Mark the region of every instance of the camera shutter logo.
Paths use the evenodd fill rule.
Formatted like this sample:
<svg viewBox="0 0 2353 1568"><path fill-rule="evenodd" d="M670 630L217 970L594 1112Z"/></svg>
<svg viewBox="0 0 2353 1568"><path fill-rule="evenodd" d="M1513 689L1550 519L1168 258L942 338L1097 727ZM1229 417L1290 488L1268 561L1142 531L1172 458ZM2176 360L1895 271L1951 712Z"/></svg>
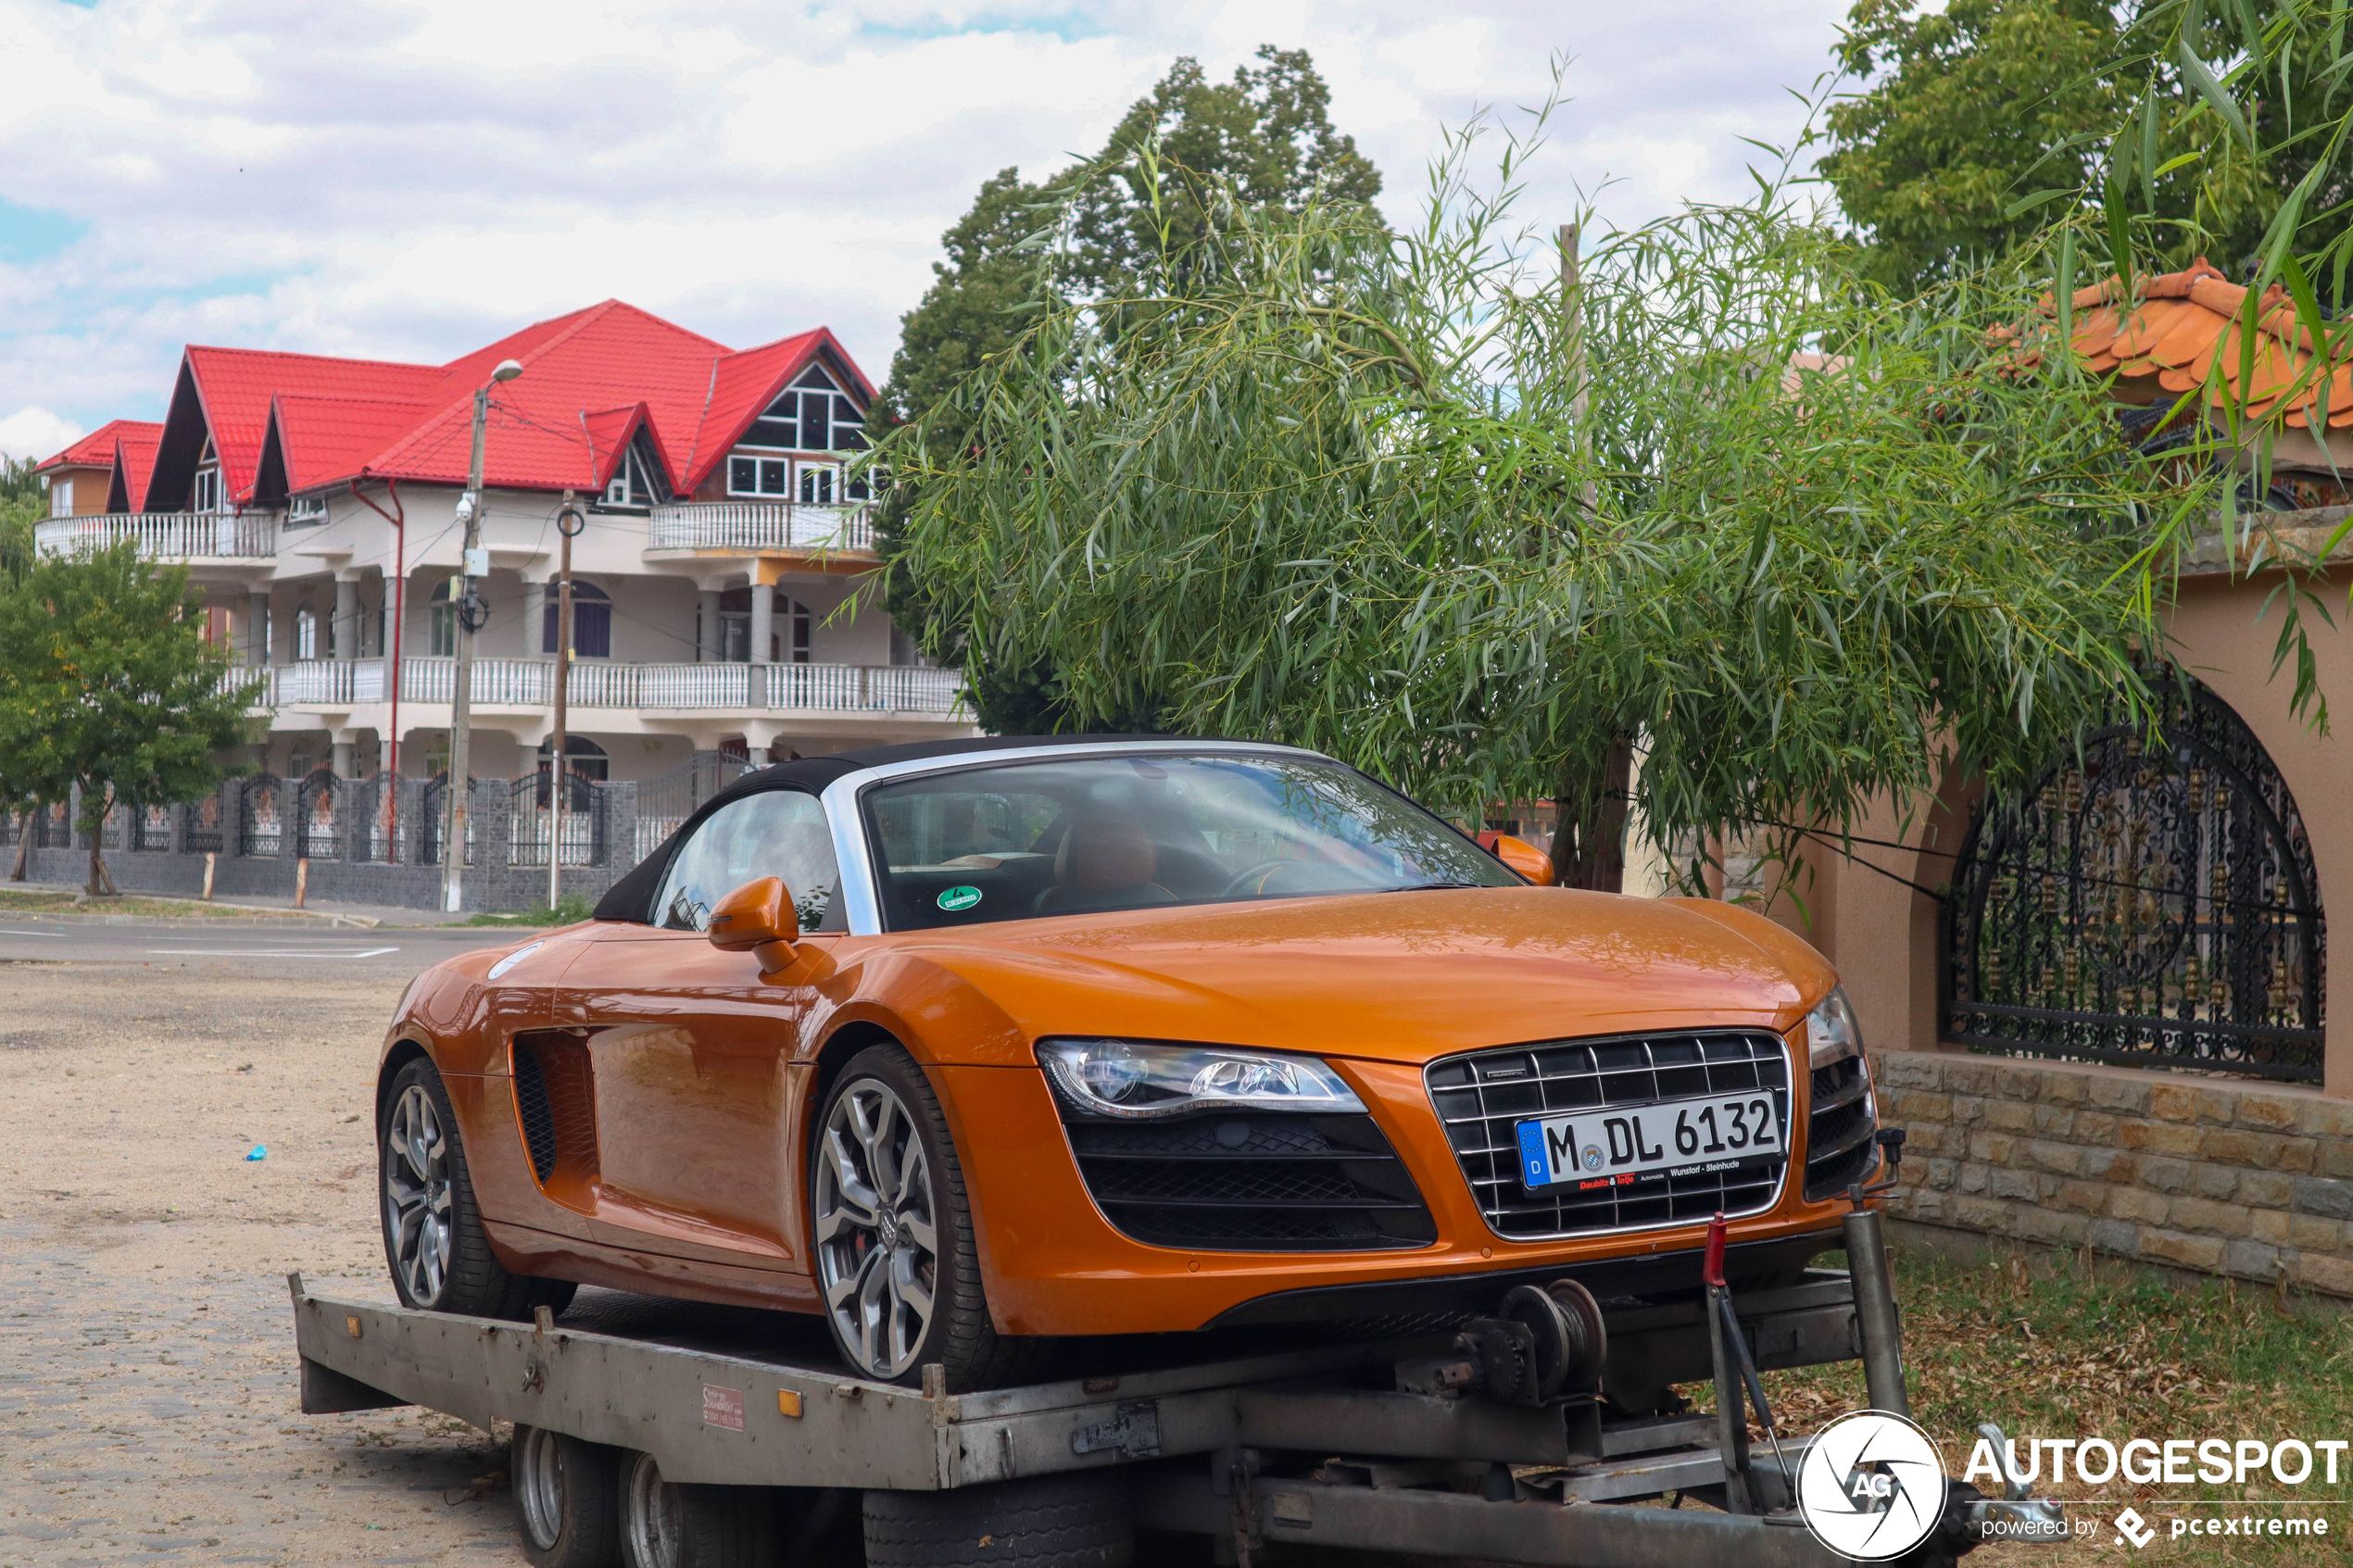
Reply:
<svg viewBox="0 0 2353 1568"><path fill-rule="evenodd" d="M1863 1411L1843 1417L1823 1429L1812 1441L1798 1467L1796 1497L1799 1516L1819 1542L1833 1552L1856 1561L1877 1562L1902 1556L1928 1539L1944 1512L1947 1478L1939 1449L1924 1431L1904 1417L1879 1411Z"/></svg>

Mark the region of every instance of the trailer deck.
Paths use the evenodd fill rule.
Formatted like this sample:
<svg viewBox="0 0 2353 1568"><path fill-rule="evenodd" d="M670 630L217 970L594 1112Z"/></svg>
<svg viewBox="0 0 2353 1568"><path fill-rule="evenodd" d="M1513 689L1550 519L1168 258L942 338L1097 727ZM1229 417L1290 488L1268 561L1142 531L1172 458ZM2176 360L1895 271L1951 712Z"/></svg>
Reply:
<svg viewBox="0 0 2353 1568"><path fill-rule="evenodd" d="M1443 1336L1274 1350L1174 1365L1148 1365L1023 1387L950 1394L932 1367L920 1389L847 1375L821 1336L791 1317L585 1290L563 1319L523 1323L443 1315L313 1293L290 1275L306 1412L422 1404L486 1428L498 1420L653 1460L663 1481L690 1487L831 1489L929 1495L1114 1471L1136 1525L1210 1535L1227 1562L1284 1541L1579 1568L1667 1564L1826 1565L1844 1561L1822 1548L1786 1505L1803 1443L1728 1462L1718 1417L1677 1408L1629 1417L1589 1392L1529 1402L1400 1389L1403 1371L1465 1342ZM1793 1286L1733 1298L1733 1311L1761 1372L1864 1358L1867 1325L1844 1272L1813 1271ZM1722 1356L1703 1302L1619 1303L1604 1312L1609 1387L1708 1381ZM1611 1506L1659 1499L1672 1494L1678 1508ZM1681 1510L1687 1497L1733 1511ZM1741 1509L1751 1494L1778 1505Z"/></svg>

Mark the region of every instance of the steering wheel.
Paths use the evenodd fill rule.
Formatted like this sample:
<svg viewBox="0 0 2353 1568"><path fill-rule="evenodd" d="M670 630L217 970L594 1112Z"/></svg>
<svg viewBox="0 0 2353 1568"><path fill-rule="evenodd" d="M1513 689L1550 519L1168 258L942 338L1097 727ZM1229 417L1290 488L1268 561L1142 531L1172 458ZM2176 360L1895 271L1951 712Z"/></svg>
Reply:
<svg viewBox="0 0 2353 1568"><path fill-rule="evenodd" d="M1248 885L1254 880L1287 867L1298 866L1306 863L1288 859L1276 859L1259 861L1231 877L1218 897L1228 898L1239 897L1252 891ZM1261 891L1257 896L1266 896Z"/></svg>

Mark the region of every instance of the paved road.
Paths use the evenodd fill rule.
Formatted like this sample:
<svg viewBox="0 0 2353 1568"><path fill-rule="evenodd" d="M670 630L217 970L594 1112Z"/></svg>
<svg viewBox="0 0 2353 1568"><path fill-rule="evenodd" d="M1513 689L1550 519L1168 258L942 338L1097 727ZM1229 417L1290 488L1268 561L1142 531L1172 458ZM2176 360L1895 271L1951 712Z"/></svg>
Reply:
<svg viewBox="0 0 2353 1568"><path fill-rule="evenodd" d="M208 967L257 977L285 978L294 971L324 967L410 974L468 948L504 945L519 938L521 931L491 928L423 928L355 932L221 918L217 928L164 922L109 924L0 914L0 961L53 961Z"/></svg>

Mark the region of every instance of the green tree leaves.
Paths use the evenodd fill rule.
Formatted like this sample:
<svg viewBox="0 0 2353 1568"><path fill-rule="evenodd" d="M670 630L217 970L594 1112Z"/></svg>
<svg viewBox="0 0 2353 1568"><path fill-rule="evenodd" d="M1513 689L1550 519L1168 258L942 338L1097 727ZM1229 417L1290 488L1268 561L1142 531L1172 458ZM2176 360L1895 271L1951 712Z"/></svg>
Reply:
<svg viewBox="0 0 2353 1568"><path fill-rule="evenodd" d="M905 563L983 659L1036 649L1081 725L1158 703L1172 728L1315 745L1448 806L1540 797L1597 800L1612 755L1645 747L1637 803L1662 843L1746 824L1845 819L1876 792L1932 788L1949 753L1999 774L2020 772L2136 684L2128 650L2160 643L2135 551L2180 502L2120 441L2097 387L2022 374L2015 329L2034 318L2026 279L1970 277L1906 304L1858 287L1843 248L1767 193L1748 207L1701 208L1603 243L1583 263L1579 358L1551 262L1511 216L1513 141L1492 190L1466 180L1466 135L1440 162L1426 219L1400 236L1350 201L1271 209L1233 199L1208 265L1147 273L1136 292L1101 297L1042 287L1024 339L889 447L896 471L914 479Z"/></svg>
<svg viewBox="0 0 2353 1568"><path fill-rule="evenodd" d="M1380 190L1379 173L1328 120L1328 92L1306 53L1265 46L1227 82L1211 82L1193 59L1180 57L1150 94L1131 107L1095 159L1038 183L1007 168L985 182L971 209L942 238L947 254L924 301L902 320L902 345L880 399L896 421L929 415L933 446L946 450L976 438L975 431L952 429L955 388L1007 353L1037 319L1025 307L1043 286L1079 296L1126 295L1142 274L1179 281L1210 264L1231 207L1292 209L1311 201L1368 205ZM900 627L965 665L984 724L1003 734L1048 733L1074 721L1063 672L1015 642L987 649L968 646L965 621L942 609L903 564L908 493L903 486L879 505L875 526L886 607ZM1149 695L1117 711L1121 729L1151 729L1161 704Z"/></svg>
<svg viewBox="0 0 2353 1568"><path fill-rule="evenodd" d="M38 558L19 581L0 581L0 795L15 801L62 801L74 784L83 791L78 828L91 836L91 893L114 891L102 859L100 825L117 804L137 809L199 798L223 776L214 753L241 742L251 684L236 680L226 653L203 640L204 607L183 567L156 569L127 541L103 552Z"/></svg>

